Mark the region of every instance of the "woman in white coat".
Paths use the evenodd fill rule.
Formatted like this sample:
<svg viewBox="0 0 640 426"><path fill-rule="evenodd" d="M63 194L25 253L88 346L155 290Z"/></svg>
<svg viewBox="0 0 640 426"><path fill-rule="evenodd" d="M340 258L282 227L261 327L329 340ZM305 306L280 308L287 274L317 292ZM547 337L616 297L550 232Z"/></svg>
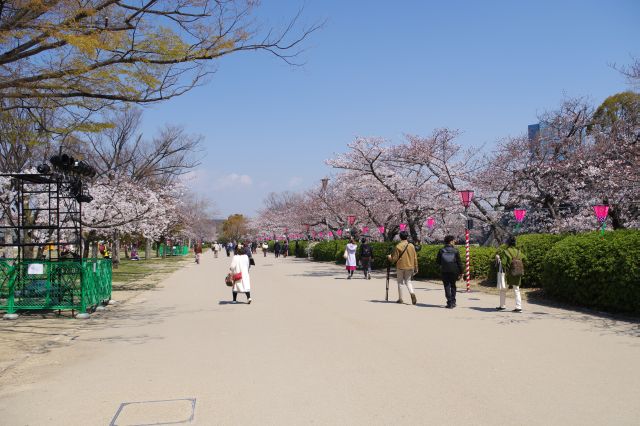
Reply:
<svg viewBox="0 0 640 426"><path fill-rule="evenodd" d="M348 275L346 279L351 279L355 270L356 270L357 265L356 252L358 247L353 237L351 237L350 242L346 245L345 252L345 256L346 262L345 262Z"/></svg>
<svg viewBox="0 0 640 426"><path fill-rule="evenodd" d="M237 303L237 296L239 292L245 293L247 298L247 302L249 305L252 301L250 294L249 258L246 254L244 247L239 246L236 250L231 262L230 270L233 275L240 273L242 274L242 278L234 283L232 289L233 299L233 303Z"/></svg>

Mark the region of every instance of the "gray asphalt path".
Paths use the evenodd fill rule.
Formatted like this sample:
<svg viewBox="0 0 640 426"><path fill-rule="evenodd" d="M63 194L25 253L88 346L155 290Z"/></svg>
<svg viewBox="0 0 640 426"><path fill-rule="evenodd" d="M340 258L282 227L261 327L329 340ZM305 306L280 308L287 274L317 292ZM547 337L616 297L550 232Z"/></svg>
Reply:
<svg viewBox="0 0 640 426"><path fill-rule="evenodd" d="M252 268L253 304L229 304L230 292L222 281L230 260L225 257L215 259L208 252L200 265L190 265L175 273L157 288L94 317L76 339L44 355L34 355L0 376L0 425L98 425L165 424L234 425L367 424L498 424L565 425L640 424L640 331L638 324L534 305L525 305L525 313L494 312L496 297L479 293L459 294L456 310L446 310L441 286L417 282L418 306L384 303L384 281L381 275L367 282L358 275L351 281L339 266L257 256L257 266ZM391 285L391 298L396 299L396 286Z"/></svg>

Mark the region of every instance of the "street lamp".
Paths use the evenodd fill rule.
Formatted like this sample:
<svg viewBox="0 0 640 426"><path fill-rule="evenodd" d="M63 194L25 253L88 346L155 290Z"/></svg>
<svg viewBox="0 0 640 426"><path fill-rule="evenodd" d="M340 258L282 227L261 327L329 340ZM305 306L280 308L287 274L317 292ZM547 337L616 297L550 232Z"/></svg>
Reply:
<svg viewBox="0 0 640 426"><path fill-rule="evenodd" d="M594 205L593 208L595 214L601 226L601 233L602 239L604 239L604 235L606 224L606 220L608 215L609 207L608 205Z"/></svg>
<svg viewBox="0 0 640 426"><path fill-rule="evenodd" d="M323 178L322 180L321 178L322 186L322 192L325 193L326 193L327 188L329 180L329 178Z"/></svg>
<svg viewBox="0 0 640 426"><path fill-rule="evenodd" d="M526 213L526 209L514 209L514 211L513 212L517 223L516 227L516 231L517 231L521 228L520 227L524 220Z"/></svg>
<svg viewBox="0 0 640 426"><path fill-rule="evenodd" d="M458 192L462 203L465 209L465 239L466 261L466 266L465 275L467 287L467 292L470 292L470 240L469 229L471 228L471 224L467 214L469 206L473 198L474 194L474 190L463 190Z"/></svg>

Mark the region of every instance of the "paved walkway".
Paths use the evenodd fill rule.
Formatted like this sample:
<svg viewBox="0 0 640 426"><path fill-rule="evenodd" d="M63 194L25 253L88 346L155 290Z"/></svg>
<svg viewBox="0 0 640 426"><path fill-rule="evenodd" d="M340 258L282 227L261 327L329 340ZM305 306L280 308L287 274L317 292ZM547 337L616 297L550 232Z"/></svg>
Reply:
<svg viewBox="0 0 640 426"><path fill-rule="evenodd" d="M229 304L230 292L222 282L229 260L225 257L214 259L208 252L200 265L191 264L164 281L161 287L94 316L76 339L47 353L29 358L0 375L0 423L4 425L90 425L163 424L187 421L198 425L363 424L516 424L563 425L640 424L640 327L636 324L528 304L523 314L493 311L497 298L479 293L459 294L457 310L443 309L443 288L417 282L418 306L385 303L382 275L368 281L359 278L348 281L340 267L294 259L256 258L258 264L252 271L254 304ZM392 285L391 298L396 299L396 287Z"/></svg>

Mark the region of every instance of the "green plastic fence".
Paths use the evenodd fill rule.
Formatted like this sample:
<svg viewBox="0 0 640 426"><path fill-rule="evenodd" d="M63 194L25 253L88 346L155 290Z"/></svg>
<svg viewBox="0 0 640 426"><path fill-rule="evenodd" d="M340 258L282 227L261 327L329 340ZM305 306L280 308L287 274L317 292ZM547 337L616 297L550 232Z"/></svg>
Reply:
<svg viewBox="0 0 640 426"><path fill-rule="evenodd" d="M41 310L45 309L86 311L111 298L112 282L112 269L111 260L107 259L62 260L58 261L38 260L24 260L17 264L13 259L0 259L0 311L11 313L21 310Z"/></svg>
<svg viewBox="0 0 640 426"><path fill-rule="evenodd" d="M184 256L188 254L189 252L189 246L185 245L180 245L176 246L170 246L168 250L167 251L167 256ZM165 246L164 244L161 244L159 248L159 256L164 256Z"/></svg>

